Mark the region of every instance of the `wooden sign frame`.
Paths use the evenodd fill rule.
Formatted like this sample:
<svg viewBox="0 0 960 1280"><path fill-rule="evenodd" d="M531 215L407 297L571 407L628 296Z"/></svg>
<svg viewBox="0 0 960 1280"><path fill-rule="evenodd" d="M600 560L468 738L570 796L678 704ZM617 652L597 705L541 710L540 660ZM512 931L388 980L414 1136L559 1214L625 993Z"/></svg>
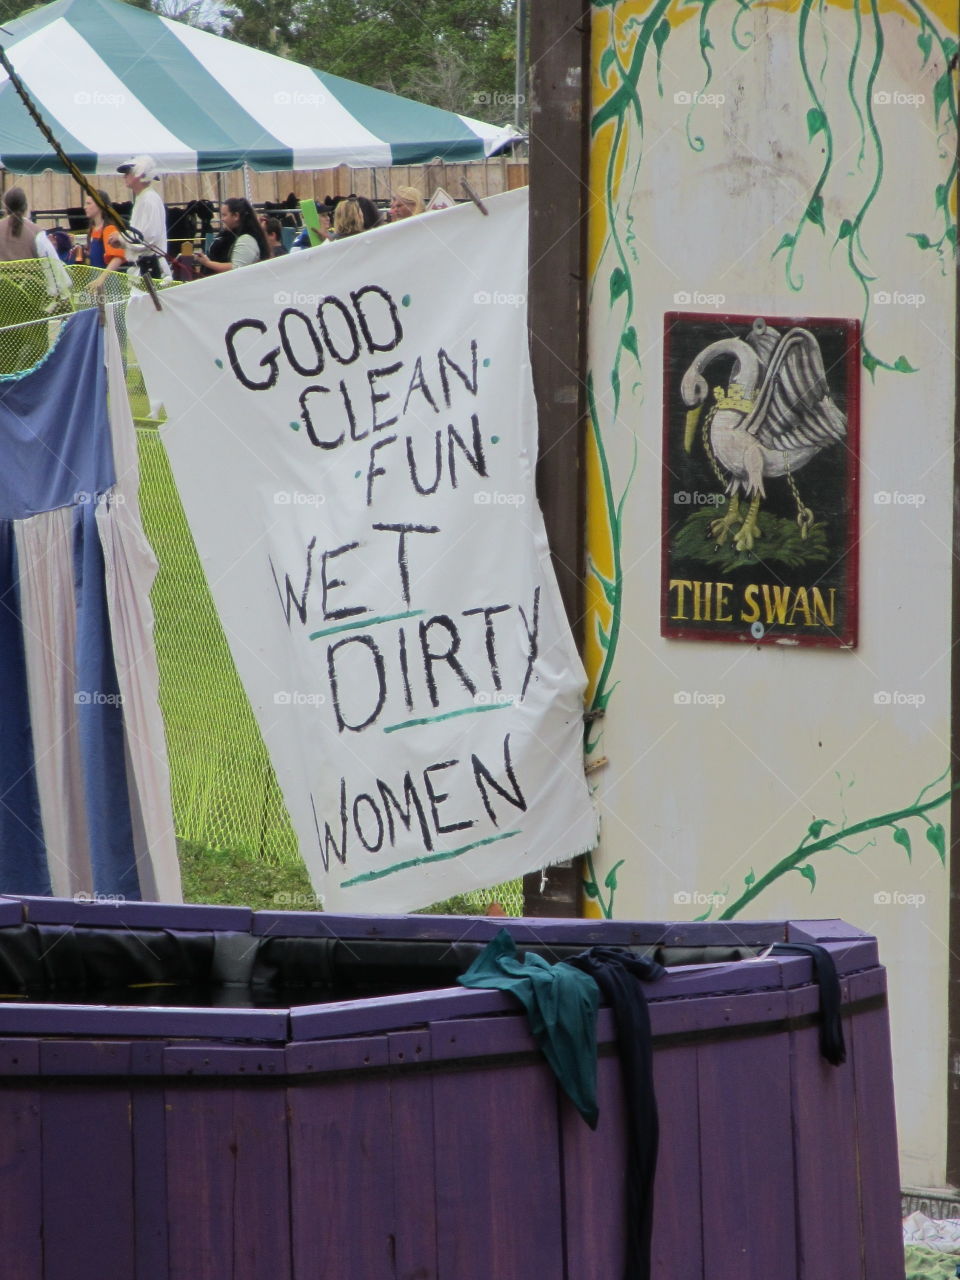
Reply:
<svg viewBox="0 0 960 1280"><path fill-rule="evenodd" d="M854 648L858 631L858 545L860 325L849 319L673 312L665 314L663 399L661 635L671 638Z"/></svg>

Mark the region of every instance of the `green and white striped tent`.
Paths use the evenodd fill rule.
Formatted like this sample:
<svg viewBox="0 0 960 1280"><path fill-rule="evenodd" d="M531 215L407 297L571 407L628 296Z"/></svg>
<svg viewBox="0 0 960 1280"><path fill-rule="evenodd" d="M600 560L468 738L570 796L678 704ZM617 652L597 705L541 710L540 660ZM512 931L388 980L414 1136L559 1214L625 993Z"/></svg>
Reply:
<svg viewBox="0 0 960 1280"><path fill-rule="evenodd" d="M223 171L248 166L260 171L426 163L438 157L455 162L482 159L505 146L513 132L396 96L263 52L115 0L56 0L6 25L0 35L10 61L71 160L85 173L109 173L131 155L149 153L164 172ZM19 174L64 170L0 69L0 166Z"/></svg>

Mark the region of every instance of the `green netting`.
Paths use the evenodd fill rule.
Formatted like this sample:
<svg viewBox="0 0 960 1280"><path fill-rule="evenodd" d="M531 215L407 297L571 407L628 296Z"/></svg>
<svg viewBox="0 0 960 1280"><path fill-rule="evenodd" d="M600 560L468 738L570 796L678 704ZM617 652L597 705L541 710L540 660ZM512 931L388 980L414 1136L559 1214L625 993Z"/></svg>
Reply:
<svg viewBox="0 0 960 1280"><path fill-rule="evenodd" d="M178 836L213 848L238 851L276 864L298 857L297 843L257 724L239 680L182 509L157 429L141 427L138 431L143 523L161 567L151 596L156 617L155 636L160 672L160 696L167 737Z"/></svg>
<svg viewBox="0 0 960 1280"><path fill-rule="evenodd" d="M155 422L149 421L149 401L131 350L126 350L126 381L137 429L141 473L140 502L145 529L160 564L152 595L160 679L160 697L167 737L176 832L181 839L211 849L235 852L276 866L299 861L298 846L260 731L238 676L183 511ZM98 304L93 283L102 280L102 295L107 303L124 302L132 289L144 287L137 277L72 266L57 283L42 263L35 261L0 265L0 373L15 372L33 365L46 352L66 314ZM455 900L456 908L477 911L497 900L510 915L522 914L522 883L518 880L489 889L474 891Z"/></svg>

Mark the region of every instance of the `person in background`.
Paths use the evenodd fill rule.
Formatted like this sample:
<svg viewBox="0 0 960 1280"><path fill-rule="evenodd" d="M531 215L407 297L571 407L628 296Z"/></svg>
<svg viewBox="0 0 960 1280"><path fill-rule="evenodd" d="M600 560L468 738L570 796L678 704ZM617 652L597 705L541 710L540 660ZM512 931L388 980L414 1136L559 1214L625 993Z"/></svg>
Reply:
<svg viewBox="0 0 960 1280"><path fill-rule="evenodd" d="M73 260L73 240L68 230L55 225L46 234L61 262L68 263Z"/></svg>
<svg viewBox="0 0 960 1280"><path fill-rule="evenodd" d="M169 279L170 271L167 259L166 210L160 194L152 185L160 177L154 157L144 154L132 158L118 167L118 172L124 175L124 183L135 197L129 220L130 227L142 236L142 241L136 241L121 233L120 238L125 250L126 265L135 267L142 273L160 279Z"/></svg>
<svg viewBox="0 0 960 1280"><path fill-rule="evenodd" d="M66 303L69 298L71 283L69 276L45 233L28 216L28 204L25 192L20 187L13 187L4 193L2 202L6 216L0 220L0 262L7 262L40 259L47 292L51 300L49 311Z"/></svg>
<svg viewBox="0 0 960 1280"><path fill-rule="evenodd" d="M349 198L356 201L362 214L365 230L373 229L382 224L380 212L373 200L363 196L358 196L352 193Z"/></svg>
<svg viewBox="0 0 960 1280"><path fill-rule="evenodd" d="M331 224L331 206L317 203L316 206L321 227L321 232L325 240L331 238L332 231ZM292 252L311 247L320 247L312 245L308 227L304 225L300 229L293 241L290 251Z"/></svg>
<svg viewBox="0 0 960 1280"><path fill-rule="evenodd" d="M285 256L289 253L283 243L282 234L282 224L278 218L271 216L261 216L260 220L270 252L271 257Z"/></svg>
<svg viewBox="0 0 960 1280"><path fill-rule="evenodd" d="M86 260L87 265L95 268L115 270L121 269L126 261L124 247L117 227L107 222L101 208L92 197L87 196L84 201L84 211L90 223ZM110 205L110 198L104 190L98 190L97 195L104 204Z"/></svg>
<svg viewBox="0 0 960 1280"><path fill-rule="evenodd" d="M236 238L231 249L229 261L217 262L200 250L194 255L202 267L216 274L267 260L271 255L263 230L251 205L245 198L233 197L224 202L221 208L221 222L226 229L233 232Z"/></svg>
<svg viewBox="0 0 960 1280"><path fill-rule="evenodd" d="M396 222L423 213L425 209L423 197L419 189L409 186L401 186L395 188L390 206L390 222Z"/></svg>
<svg viewBox="0 0 960 1280"><path fill-rule="evenodd" d="M29 219L26 193L20 187L12 187L3 194L3 209L5 216L0 223L0 261L16 261L43 256L56 258L56 251L38 225Z"/></svg>
<svg viewBox="0 0 960 1280"><path fill-rule="evenodd" d="M356 197L350 196L339 202L334 212L332 240L341 240L361 233L367 229L361 208Z"/></svg>

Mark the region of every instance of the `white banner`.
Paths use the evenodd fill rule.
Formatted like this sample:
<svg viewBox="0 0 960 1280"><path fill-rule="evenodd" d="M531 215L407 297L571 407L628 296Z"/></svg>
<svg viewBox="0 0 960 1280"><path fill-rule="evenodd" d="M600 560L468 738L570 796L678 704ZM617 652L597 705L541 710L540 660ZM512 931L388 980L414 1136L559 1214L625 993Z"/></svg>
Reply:
<svg viewBox="0 0 960 1280"><path fill-rule="evenodd" d="M328 910L401 912L519 875L593 848L597 826L581 764L583 670L562 610L534 488L537 437L526 328L527 198L522 190L489 200L489 218L467 204L163 293L160 313L146 297L132 300L128 323L152 398L164 401L170 416L162 437L233 655L267 743L315 889Z"/></svg>

